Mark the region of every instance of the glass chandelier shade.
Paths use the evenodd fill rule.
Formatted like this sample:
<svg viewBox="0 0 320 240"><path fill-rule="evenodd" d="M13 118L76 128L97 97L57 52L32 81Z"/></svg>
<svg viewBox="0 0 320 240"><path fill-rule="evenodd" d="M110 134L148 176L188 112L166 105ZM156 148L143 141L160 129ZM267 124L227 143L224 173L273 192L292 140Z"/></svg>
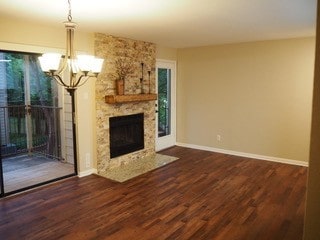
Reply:
<svg viewBox="0 0 320 240"><path fill-rule="evenodd" d="M95 56L87 55L77 55L77 59L68 59L68 67L73 73L77 73L80 71L95 74L100 73L101 71L104 59L98 58L93 57ZM56 53L46 53L37 59L39 59L39 60L42 71L46 72L50 72L54 71L55 72L59 72L58 70L64 57L63 58L62 54Z"/></svg>

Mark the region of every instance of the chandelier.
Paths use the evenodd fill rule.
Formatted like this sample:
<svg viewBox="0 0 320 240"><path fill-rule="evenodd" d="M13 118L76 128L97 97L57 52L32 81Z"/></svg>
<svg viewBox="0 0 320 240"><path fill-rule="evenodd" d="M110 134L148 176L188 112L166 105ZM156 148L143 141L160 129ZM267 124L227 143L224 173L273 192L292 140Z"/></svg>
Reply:
<svg viewBox="0 0 320 240"><path fill-rule="evenodd" d="M39 60L42 71L49 76L54 78L57 82L57 83L61 85L67 90L71 97L72 125L73 141L73 145L74 167L75 175L78 171L77 166L78 159L77 144L77 128L75 100L75 92L77 88L81 86L91 77L96 77L101 71L103 59L95 58L94 56L84 55L76 55L74 49L74 31L77 25L72 21L71 8L71 0L68 0L69 11L68 12L68 21L64 22L66 30L67 39L66 46L66 51L65 56L61 56L61 54L55 53L46 53L39 57ZM68 70L69 78L67 77L63 78L62 75L65 70Z"/></svg>
<svg viewBox="0 0 320 240"><path fill-rule="evenodd" d="M64 22L66 30L66 52L64 57L58 53L46 53L39 57L39 60L42 71L49 76L53 77L57 82L58 84L63 86L70 94L75 91L75 89L81 86L91 77L96 77L101 71L103 59L93 57L95 56L85 55L76 55L74 49L74 32L76 27L76 23L72 22L71 7L71 0L68 0L68 6L69 8L67 20L69 21ZM64 79L61 75L66 69L69 71L70 75L69 79Z"/></svg>

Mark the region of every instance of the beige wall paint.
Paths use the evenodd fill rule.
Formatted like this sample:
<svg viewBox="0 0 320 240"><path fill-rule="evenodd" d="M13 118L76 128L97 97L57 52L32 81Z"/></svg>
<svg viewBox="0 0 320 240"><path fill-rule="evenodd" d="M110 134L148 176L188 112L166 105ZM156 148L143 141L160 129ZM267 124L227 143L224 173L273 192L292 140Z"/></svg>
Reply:
<svg viewBox="0 0 320 240"><path fill-rule="evenodd" d="M235 44L216 46L185 49L178 50L177 114L177 141L179 142L267 156L303 161L308 161L309 144L311 117L311 108L315 39L311 38L295 39ZM217 135L221 135L221 141L217 141Z"/></svg>
<svg viewBox="0 0 320 240"><path fill-rule="evenodd" d="M50 28L41 25L18 21L11 19L4 19L0 17L0 31L5 34L0 34L0 49L7 50L34 52L39 52L37 53L57 51L64 53L65 45L65 32L63 23L60 28ZM79 172L81 172L96 166L94 159L95 155L94 148L95 150L95 131L94 133L95 120L93 112L95 108L94 84L95 80L90 79L89 83L87 83L77 91L77 104L78 134ZM77 31L75 33L75 45L76 51L91 54L93 53L93 33L89 33ZM85 163L86 155L89 154L91 161L91 167L86 167Z"/></svg>
<svg viewBox="0 0 320 240"><path fill-rule="evenodd" d="M24 45L36 46L41 47L45 47L49 49L56 48L65 49L65 42L66 38L65 34L65 29L63 23L61 23L61 27L57 28L50 27L46 26L40 24L30 23L26 21L18 21L13 19L1 18L0 16L0 31L5 34L0 34L0 41L3 42L14 43ZM93 44L93 33L83 32L79 31L80 25L75 33L75 47L77 51L80 51L85 53L92 54L94 49Z"/></svg>
<svg viewBox="0 0 320 240"><path fill-rule="evenodd" d="M156 48L156 58L159 59L163 59L168 60L177 61L177 56L178 50L175 48L171 48L159 45L157 45Z"/></svg>

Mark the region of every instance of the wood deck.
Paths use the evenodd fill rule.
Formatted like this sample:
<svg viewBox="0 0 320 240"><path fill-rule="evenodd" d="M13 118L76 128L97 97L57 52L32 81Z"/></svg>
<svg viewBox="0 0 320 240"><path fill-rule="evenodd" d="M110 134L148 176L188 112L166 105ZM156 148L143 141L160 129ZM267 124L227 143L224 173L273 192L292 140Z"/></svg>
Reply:
<svg viewBox="0 0 320 240"><path fill-rule="evenodd" d="M43 156L34 156L20 155L18 156L14 156L3 160L4 180L4 189L6 193L7 193L34 185L54 179L62 177L74 173L74 165L47 158Z"/></svg>
<svg viewBox="0 0 320 240"><path fill-rule="evenodd" d="M0 235L2 239L106 239L110 240L115 239L167 239L264 240L297 240L302 238L305 203L307 168L215 153L178 147L159 152L178 157L178 160L165 166L122 183L117 183L95 175L81 178L74 177L36 190L0 200Z"/></svg>

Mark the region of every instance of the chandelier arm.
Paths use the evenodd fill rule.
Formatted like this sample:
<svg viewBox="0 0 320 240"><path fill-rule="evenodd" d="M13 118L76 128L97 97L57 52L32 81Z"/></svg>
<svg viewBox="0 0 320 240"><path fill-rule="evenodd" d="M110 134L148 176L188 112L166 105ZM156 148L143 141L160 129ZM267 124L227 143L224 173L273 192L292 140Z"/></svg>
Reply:
<svg viewBox="0 0 320 240"><path fill-rule="evenodd" d="M69 67L72 74L76 74L79 70L77 66L77 62L76 57L77 59L74 49L74 31L76 26L75 23L71 22L68 22L66 28L67 26L67 48L66 50L69 62Z"/></svg>
<svg viewBox="0 0 320 240"><path fill-rule="evenodd" d="M77 88L80 87L86 83L90 77L89 77L85 79L82 83L77 85Z"/></svg>
<svg viewBox="0 0 320 240"><path fill-rule="evenodd" d="M56 75L60 75L61 73L65 71L68 66L68 59L70 59L70 41L71 43L70 33L71 29L68 28L67 23L65 23L66 31L66 50L65 55L59 67L55 72Z"/></svg>
<svg viewBox="0 0 320 240"><path fill-rule="evenodd" d="M67 25L67 47L66 52L68 53L66 53L69 59L70 62L73 58L74 60L73 51L73 43L72 45L73 38L72 29L70 29ZM71 68L72 70L72 65ZM71 62L70 63L71 65Z"/></svg>
<svg viewBox="0 0 320 240"><path fill-rule="evenodd" d="M63 59L61 64L60 65L59 69L55 71L55 75L60 75L61 73L65 71L68 65L68 58L65 56Z"/></svg>
<svg viewBox="0 0 320 240"><path fill-rule="evenodd" d="M61 77L60 76L60 75L53 74L55 75L51 75L56 81L58 84L64 87L68 87L63 81Z"/></svg>
<svg viewBox="0 0 320 240"><path fill-rule="evenodd" d="M73 28L69 29L70 34L69 39L70 37L69 41L71 42L69 42L70 46L70 55L71 59L76 59L76 55L74 49L74 33L75 25Z"/></svg>
<svg viewBox="0 0 320 240"><path fill-rule="evenodd" d="M75 79L76 81L76 74L72 73L72 71L70 71L69 86L73 88L76 88Z"/></svg>
<svg viewBox="0 0 320 240"><path fill-rule="evenodd" d="M74 85L76 87L82 86L82 85L91 77L84 74L81 74L81 75ZM81 80L85 77L84 82L80 84Z"/></svg>

